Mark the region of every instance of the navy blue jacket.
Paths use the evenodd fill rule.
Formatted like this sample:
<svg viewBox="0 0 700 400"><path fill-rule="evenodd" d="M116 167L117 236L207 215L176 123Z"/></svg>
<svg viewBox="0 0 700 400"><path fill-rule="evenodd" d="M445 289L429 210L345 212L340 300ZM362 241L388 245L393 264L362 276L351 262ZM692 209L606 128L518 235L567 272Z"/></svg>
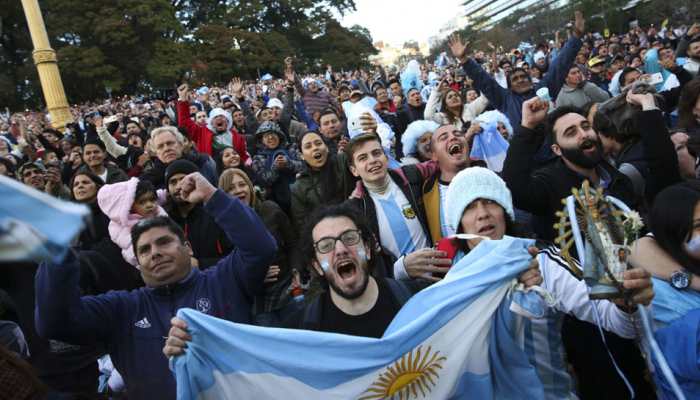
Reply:
<svg viewBox="0 0 700 400"><path fill-rule="evenodd" d="M170 327L170 320L181 307L192 308L226 320L249 324L251 307L254 296L262 292L264 277L276 251L276 243L254 211L236 199L218 189L204 207L226 233L237 249L204 272L194 268L184 280L175 284L154 288L146 287L131 291L113 291L97 296L80 296L79 281L79 264L73 255L59 264L41 264L36 277L36 306L35 321L38 333L45 337L78 344L100 342L105 344L116 368L124 378L130 399L174 399L176 386L162 349Z"/></svg>
<svg viewBox="0 0 700 400"><path fill-rule="evenodd" d="M518 94L509 89L502 88L492 76L483 69L473 58L469 58L462 66L467 76L473 80L473 86L486 96L491 106L503 113L508 117L512 126L519 126L521 122L523 102L535 96L536 90L542 87L548 87L552 102L556 100L558 94L582 44L582 40L572 36L565 44L551 63L548 71L537 84L533 86L533 89L523 94Z"/></svg>

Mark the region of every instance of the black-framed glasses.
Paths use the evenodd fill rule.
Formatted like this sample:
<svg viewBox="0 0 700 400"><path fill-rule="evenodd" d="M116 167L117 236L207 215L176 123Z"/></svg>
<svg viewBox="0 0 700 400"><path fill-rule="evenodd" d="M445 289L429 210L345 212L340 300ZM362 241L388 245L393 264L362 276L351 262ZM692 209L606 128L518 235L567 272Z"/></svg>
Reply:
<svg viewBox="0 0 700 400"><path fill-rule="evenodd" d="M324 237L320 239L314 243L314 247L319 253L323 254L328 253L334 250L337 241L339 240L346 246L352 246L356 245L360 242L361 236L360 231L352 229L344 232L340 235L336 237Z"/></svg>

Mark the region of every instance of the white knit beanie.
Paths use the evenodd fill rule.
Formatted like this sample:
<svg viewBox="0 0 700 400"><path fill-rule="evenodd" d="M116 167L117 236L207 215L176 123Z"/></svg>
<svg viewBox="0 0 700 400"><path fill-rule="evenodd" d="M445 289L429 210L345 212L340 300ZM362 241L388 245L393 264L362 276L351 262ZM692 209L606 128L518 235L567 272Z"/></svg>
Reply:
<svg viewBox="0 0 700 400"><path fill-rule="evenodd" d="M463 213L467 206L477 199L486 199L494 201L502 206L511 219L514 219L514 214L511 194L504 181L495 173L487 168L479 167L468 167L457 174L449 184L446 199L446 214L447 223L455 232L459 232L459 226Z"/></svg>

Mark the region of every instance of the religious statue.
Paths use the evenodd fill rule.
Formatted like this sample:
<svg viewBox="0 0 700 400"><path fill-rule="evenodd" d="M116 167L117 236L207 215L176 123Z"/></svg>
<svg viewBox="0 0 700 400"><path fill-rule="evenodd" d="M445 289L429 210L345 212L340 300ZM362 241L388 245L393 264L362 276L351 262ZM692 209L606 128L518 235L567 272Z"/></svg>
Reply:
<svg viewBox="0 0 700 400"><path fill-rule="evenodd" d="M554 241L561 247L561 252L573 272L582 277L590 288L589 295L590 299L603 299L618 298L623 296L622 284L624 272L628 268L627 261L630 252L629 245L635 238L642 224L638 214L630 210L622 201L610 196L604 196L601 188L595 189L591 187L588 181L584 181L580 189L572 188L572 195L562 200L565 209L556 213L560 220L553 226L560 234ZM574 245L582 267L575 261L570 252Z"/></svg>

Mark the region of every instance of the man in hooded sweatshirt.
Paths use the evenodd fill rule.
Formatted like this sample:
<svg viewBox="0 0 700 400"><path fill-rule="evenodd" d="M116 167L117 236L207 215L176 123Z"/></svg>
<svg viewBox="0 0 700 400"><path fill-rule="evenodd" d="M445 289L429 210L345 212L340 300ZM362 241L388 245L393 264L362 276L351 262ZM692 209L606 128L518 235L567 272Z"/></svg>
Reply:
<svg viewBox="0 0 700 400"><path fill-rule="evenodd" d="M214 157L219 151L228 146L232 146L238 153L241 157L241 161L245 163L248 159L245 137L233 129L233 121L231 116L227 111L222 108L215 108L210 111L206 126L197 125L190 117L189 108L190 104L188 98L189 88L186 83L178 87L178 101L177 106L178 122L178 126L185 128L189 137L195 144L198 151Z"/></svg>

